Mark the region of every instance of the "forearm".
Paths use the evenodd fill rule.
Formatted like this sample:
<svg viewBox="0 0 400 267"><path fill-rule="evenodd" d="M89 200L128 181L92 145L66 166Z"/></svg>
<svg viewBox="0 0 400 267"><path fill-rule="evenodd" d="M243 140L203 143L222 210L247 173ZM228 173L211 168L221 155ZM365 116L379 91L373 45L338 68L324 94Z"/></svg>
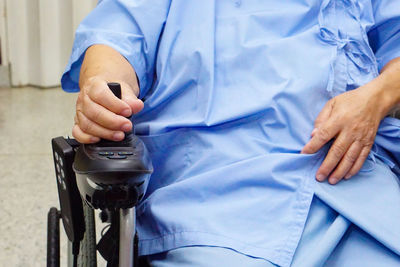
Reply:
<svg viewBox="0 0 400 267"><path fill-rule="evenodd" d="M387 115L392 109L400 104L400 58L396 58L388 63L382 70L380 75L376 79L371 82L373 86L368 87L374 90L374 95L380 100L380 104L377 110L383 117Z"/></svg>
<svg viewBox="0 0 400 267"><path fill-rule="evenodd" d="M139 96L139 88L135 72L131 64L118 52L109 46L103 45L93 45L87 49L82 65L80 73L79 85L81 89L92 78L99 77L109 82L113 82L126 83L129 87L133 89L135 95Z"/></svg>

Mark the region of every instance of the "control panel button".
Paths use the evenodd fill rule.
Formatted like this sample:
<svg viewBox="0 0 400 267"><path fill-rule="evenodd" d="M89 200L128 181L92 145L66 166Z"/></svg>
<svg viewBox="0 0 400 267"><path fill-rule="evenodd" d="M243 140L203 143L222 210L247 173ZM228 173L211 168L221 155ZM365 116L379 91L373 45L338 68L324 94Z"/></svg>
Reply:
<svg viewBox="0 0 400 267"><path fill-rule="evenodd" d="M133 155L133 152L128 151L124 151L122 152L118 152L118 155L123 156L128 156Z"/></svg>
<svg viewBox="0 0 400 267"><path fill-rule="evenodd" d="M63 183L62 182L62 180L59 174L56 174L57 179L59 184Z"/></svg>
<svg viewBox="0 0 400 267"><path fill-rule="evenodd" d="M106 151L102 151L98 153L100 156L113 156L114 154L114 152Z"/></svg>
<svg viewBox="0 0 400 267"><path fill-rule="evenodd" d="M126 156L109 156L106 158L111 159L125 159L128 157Z"/></svg>

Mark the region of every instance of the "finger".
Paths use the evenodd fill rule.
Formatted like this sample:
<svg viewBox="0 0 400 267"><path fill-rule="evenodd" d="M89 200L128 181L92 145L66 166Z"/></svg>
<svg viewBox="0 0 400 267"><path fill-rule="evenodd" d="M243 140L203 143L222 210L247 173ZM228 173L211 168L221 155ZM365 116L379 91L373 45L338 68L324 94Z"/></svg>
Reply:
<svg viewBox="0 0 400 267"><path fill-rule="evenodd" d="M371 146L367 146L363 148L362 149L359 156L357 160L352 167L345 176L344 178L346 179L350 179L353 176L359 172L368 156L370 152L371 148Z"/></svg>
<svg viewBox="0 0 400 267"><path fill-rule="evenodd" d="M116 97L113 93L108 87L105 81L97 81L91 86L90 90L87 90L87 94L92 101L106 108L114 113L119 114L125 117L129 117L132 113L132 111L129 105L120 99Z"/></svg>
<svg viewBox="0 0 400 267"><path fill-rule="evenodd" d="M327 155L324 160L316 174L316 177L318 181L324 181L335 168L348 150L353 141L345 136L346 135L342 134L338 136L338 137L334 142L329 150Z"/></svg>
<svg viewBox="0 0 400 267"><path fill-rule="evenodd" d="M77 116L79 123L79 128L86 134L98 137L105 139L116 141L120 141L124 138L125 134L121 131L113 131L103 127L94 122L89 119L81 112L77 112Z"/></svg>
<svg viewBox="0 0 400 267"><path fill-rule="evenodd" d="M78 142L86 144L95 143L99 141L100 139L100 138L84 133L77 124L75 124L72 130L72 134L73 136Z"/></svg>
<svg viewBox="0 0 400 267"><path fill-rule="evenodd" d="M326 125L323 126L317 129L310 140L303 148L301 152L303 154L311 154L316 152L320 149L334 137L336 136L340 129L340 126L336 123L327 122Z"/></svg>
<svg viewBox="0 0 400 267"><path fill-rule="evenodd" d="M363 147L362 146L358 141L353 142L350 147L345 154L336 168L331 174L329 178L329 183L334 184L338 183L350 170L354 165L359 157Z"/></svg>
<svg viewBox="0 0 400 267"><path fill-rule="evenodd" d="M332 101L333 103L332 99L331 101L328 101L317 117L314 122L314 128L318 128L317 129L322 126L322 124L328 120L331 114L333 106Z"/></svg>
<svg viewBox="0 0 400 267"><path fill-rule="evenodd" d="M144 105L144 103L139 99L137 97L134 91L131 87L124 83L121 83L122 95L122 100L129 105L131 109L133 114L135 114L139 112L143 109Z"/></svg>
<svg viewBox="0 0 400 267"><path fill-rule="evenodd" d="M315 133L319 130L316 128L315 127L311 133L311 137L314 137Z"/></svg>
<svg viewBox="0 0 400 267"><path fill-rule="evenodd" d="M87 96L83 98L82 113L90 120L103 127L111 130L128 132L132 129L132 125L131 121L108 110L104 107L94 102Z"/></svg>
<svg viewBox="0 0 400 267"><path fill-rule="evenodd" d="M82 90L81 90L78 95L76 102L76 111L81 110L82 110L83 100L84 95L85 95Z"/></svg>

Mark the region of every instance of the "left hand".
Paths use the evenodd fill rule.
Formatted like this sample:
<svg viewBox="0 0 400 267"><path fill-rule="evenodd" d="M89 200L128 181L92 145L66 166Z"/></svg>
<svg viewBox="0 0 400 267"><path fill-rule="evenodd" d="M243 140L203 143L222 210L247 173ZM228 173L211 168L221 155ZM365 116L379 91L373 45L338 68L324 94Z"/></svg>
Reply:
<svg viewBox="0 0 400 267"><path fill-rule="evenodd" d="M369 83L357 89L346 92L331 99L324 107L315 121L314 125L315 127L311 134L311 140L304 147L301 152L305 154L315 153L331 140L335 139L329 150L327 155L317 172L316 177L318 181L324 181L327 177L331 184L335 184L344 178L349 179L359 171L368 156L374 141L381 119L386 115L382 109L380 101L375 92L373 83Z"/></svg>

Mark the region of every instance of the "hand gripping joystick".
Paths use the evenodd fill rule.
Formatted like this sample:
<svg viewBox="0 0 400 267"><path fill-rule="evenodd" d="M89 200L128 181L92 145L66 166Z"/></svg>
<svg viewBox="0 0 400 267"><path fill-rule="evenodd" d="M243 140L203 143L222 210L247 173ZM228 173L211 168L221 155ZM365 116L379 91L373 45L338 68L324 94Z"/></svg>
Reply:
<svg viewBox="0 0 400 267"><path fill-rule="evenodd" d="M134 249L135 223L135 205L141 200L145 193L150 175L153 169L148 152L143 142L131 132L125 134L124 140L118 142L103 140L95 144L83 144L76 150L73 168L76 175L78 188L83 199L94 209L108 210L114 212L119 211L119 266L130 267L134 265L134 257L133 253ZM114 95L121 99L121 86L117 83L109 83L108 85Z"/></svg>
<svg viewBox="0 0 400 267"><path fill-rule="evenodd" d="M84 144L80 146L76 152L73 168L77 176L77 181L78 187L83 199L93 208L108 209L112 210L121 208L126 209L135 206L144 194L148 181L148 179L153 169L147 150L143 142L131 132L125 134L124 140L118 142L103 140L95 144ZM116 97L121 98L121 87L117 82L107 84Z"/></svg>

